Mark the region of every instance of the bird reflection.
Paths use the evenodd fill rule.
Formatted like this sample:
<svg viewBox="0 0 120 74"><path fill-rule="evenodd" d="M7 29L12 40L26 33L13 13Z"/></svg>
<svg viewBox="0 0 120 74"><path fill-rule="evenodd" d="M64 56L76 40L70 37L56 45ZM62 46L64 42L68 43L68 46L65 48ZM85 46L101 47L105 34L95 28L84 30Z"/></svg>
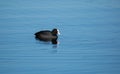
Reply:
<svg viewBox="0 0 120 74"><path fill-rule="evenodd" d="M42 42L44 44L48 44L52 43L53 44L53 48L57 48L57 46L59 43L59 41L58 40L46 41L41 40L35 37L35 39L41 43Z"/></svg>

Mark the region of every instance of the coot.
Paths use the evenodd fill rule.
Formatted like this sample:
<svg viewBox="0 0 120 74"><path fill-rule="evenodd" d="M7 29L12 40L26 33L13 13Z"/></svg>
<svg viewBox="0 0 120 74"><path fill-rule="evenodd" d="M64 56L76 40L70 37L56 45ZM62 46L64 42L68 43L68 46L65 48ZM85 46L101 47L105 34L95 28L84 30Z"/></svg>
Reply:
<svg viewBox="0 0 120 74"><path fill-rule="evenodd" d="M58 29L54 28L52 31L48 30L45 30L37 32L34 34L36 39L38 39L44 41L51 41L53 45L54 44L55 44L59 43L57 42L58 36L57 36L59 33Z"/></svg>

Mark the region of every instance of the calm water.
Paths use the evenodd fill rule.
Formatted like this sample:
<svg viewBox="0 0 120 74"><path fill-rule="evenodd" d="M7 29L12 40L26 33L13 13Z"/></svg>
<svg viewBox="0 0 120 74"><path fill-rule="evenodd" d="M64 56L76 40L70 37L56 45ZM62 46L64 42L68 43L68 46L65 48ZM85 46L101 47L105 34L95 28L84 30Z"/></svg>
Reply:
<svg viewBox="0 0 120 74"><path fill-rule="evenodd" d="M120 1L118 0L0 0L0 74L120 74ZM58 28L60 30L61 34L59 37L59 44L57 45L52 45L51 43L47 43L38 41L34 39L34 33L40 30L48 29L50 30L54 28Z"/></svg>

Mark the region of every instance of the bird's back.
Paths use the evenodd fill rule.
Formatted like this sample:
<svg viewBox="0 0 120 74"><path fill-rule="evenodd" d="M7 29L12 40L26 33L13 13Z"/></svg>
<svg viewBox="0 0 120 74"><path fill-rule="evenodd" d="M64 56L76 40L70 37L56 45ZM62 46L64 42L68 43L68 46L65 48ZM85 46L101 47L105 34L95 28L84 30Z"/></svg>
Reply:
<svg viewBox="0 0 120 74"><path fill-rule="evenodd" d="M35 33L36 38L37 38L44 41L51 41L53 39L57 39L57 36L53 36L51 32L52 31L47 30L43 30L45 31L42 31Z"/></svg>

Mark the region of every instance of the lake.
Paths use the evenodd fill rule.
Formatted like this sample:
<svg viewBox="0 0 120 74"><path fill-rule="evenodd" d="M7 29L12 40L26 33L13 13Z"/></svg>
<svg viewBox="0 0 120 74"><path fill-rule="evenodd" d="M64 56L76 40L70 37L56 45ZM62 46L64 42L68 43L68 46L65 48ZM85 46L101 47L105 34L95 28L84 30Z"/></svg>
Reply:
<svg viewBox="0 0 120 74"><path fill-rule="evenodd" d="M62 0L0 0L0 74L120 74L120 1L118 0ZM59 44L55 45L54 45L49 42L45 42L39 41L35 39L34 33L39 31L42 30L51 30L54 28L58 28L60 31L61 35L59 35Z"/></svg>

